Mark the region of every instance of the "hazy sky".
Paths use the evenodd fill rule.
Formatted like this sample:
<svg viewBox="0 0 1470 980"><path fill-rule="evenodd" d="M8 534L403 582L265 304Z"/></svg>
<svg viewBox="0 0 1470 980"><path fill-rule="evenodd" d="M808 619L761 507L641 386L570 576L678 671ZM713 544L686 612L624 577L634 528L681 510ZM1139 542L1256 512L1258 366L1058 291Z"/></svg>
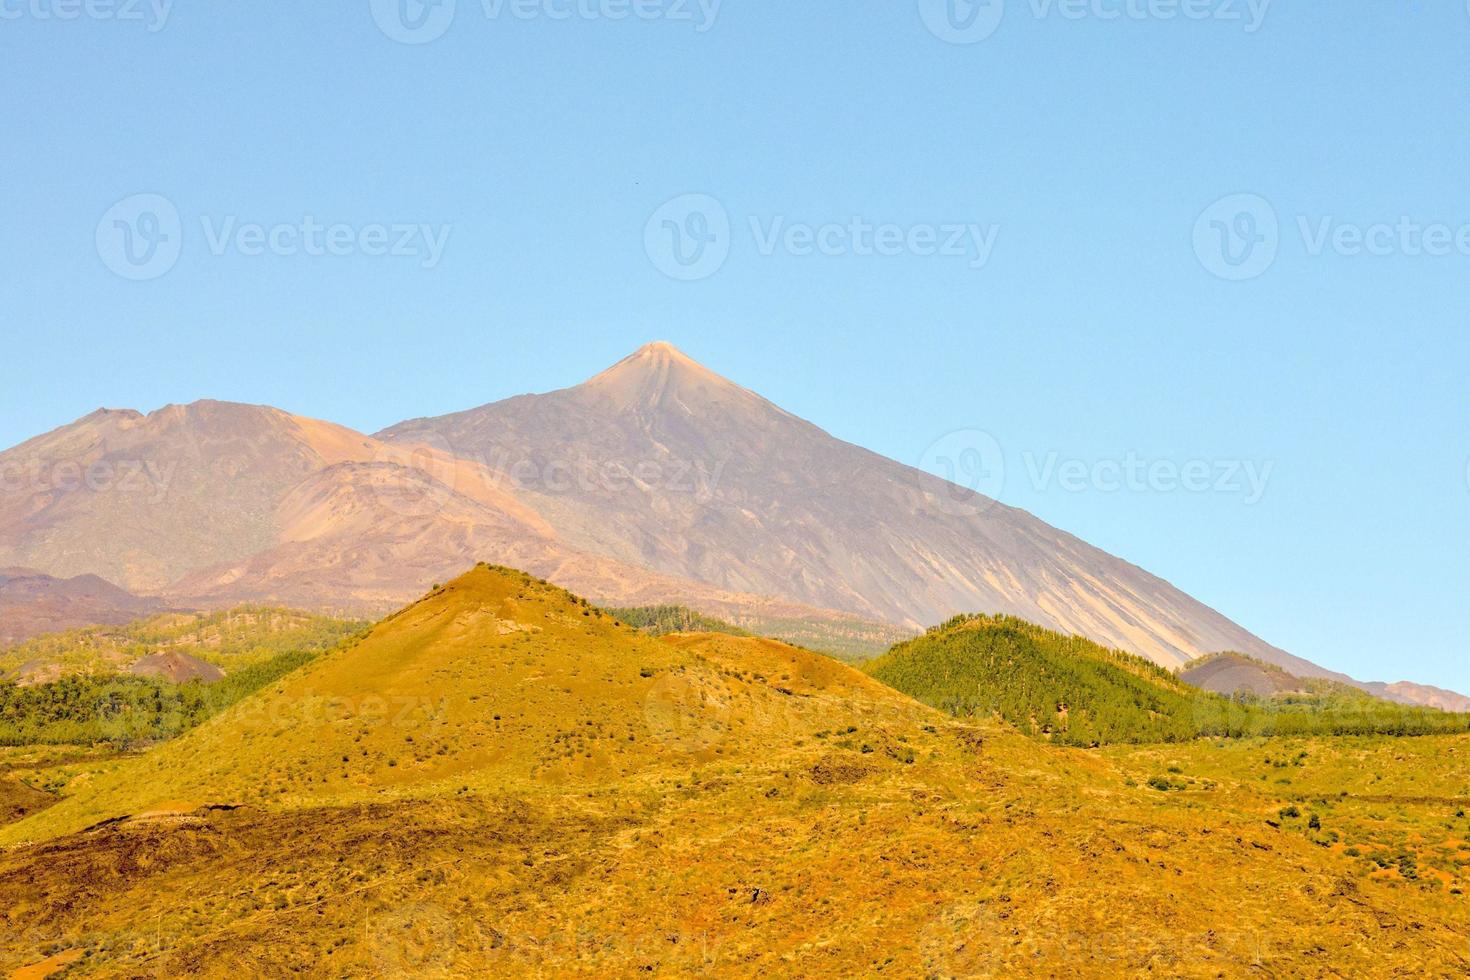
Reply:
<svg viewBox="0 0 1470 980"><path fill-rule="evenodd" d="M0 203L1 445L10 445L102 406L148 409L205 397L265 403L365 429L578 382L650 339L669 339L703 362L842 437L904 461L958 469L1010 502L1160 574L1283 648L1366 679L1414 678L1470 691L1470 485L1470 335L1470 16L1464 3L1077 0L805 2L597 0L204 4L88 0L0 0Z"/></svg>

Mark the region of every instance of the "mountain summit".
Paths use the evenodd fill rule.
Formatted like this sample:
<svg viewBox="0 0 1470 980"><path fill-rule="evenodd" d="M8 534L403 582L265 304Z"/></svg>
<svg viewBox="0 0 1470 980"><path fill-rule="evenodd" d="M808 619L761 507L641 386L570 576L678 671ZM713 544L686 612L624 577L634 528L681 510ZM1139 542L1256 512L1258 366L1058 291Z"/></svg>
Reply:
<svg viewBox="0 0 1470 980"><path fill-rule="evenodd" d="M707 398L714 391L744 391L737 386L701 365L667 342L655 342L646 345L588 381L583 387L584 393L604 397L624 406L644 405L653 406L661 404L665 398L677 398L682 394L698 393Z"/></svg>
<svg viewBox="0 0 1470 980"><path fill-rule="evenodd" d="M706 368L667 343L649 344L582 385L542 395L526 395L445 417L402 423L376 436L389 444L427 443L507 473L521 473L517 495L549 520L573 547L724 589L775 596L916 628L942 621L959 612L1001 612L1146 656L1171 667L1216 650L1235 649L1307 674L1318 669L1279 650L1158 578L1016 509L962 491L935 477L839 440Z"/></svg>
<svg viewBox="0 0 1470 980"><path fill-rule="evenodd" d="M785 631L796 620L867 637L933 625L959 613L1006 613L1176 667L1214 651L1235 650L1309 677L1328 673L1274 647L1153 575L1022 512L835 438L665 344L654 342L580 385L541 395L524 395L444 417L404 422L373 436L266 407L206 401L152 412L102 411L0 454L0 468L23 477L0 485L0 562L62 577L90 574L177 606L219 606L248 601L367 612L394 606L478 560L520 567L604 603L625 606L672 602Z"/></svg>

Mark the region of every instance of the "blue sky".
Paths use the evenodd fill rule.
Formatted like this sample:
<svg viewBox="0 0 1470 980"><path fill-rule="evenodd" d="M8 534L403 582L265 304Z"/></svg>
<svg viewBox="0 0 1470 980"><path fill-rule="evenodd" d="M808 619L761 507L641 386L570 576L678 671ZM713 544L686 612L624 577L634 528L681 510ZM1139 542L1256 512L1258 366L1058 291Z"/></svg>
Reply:
<svg viewBox="0 0 1470 980"><path fill-rule="evenodd" d="M1467 362L1470 357L1470 14L1459 0L1431 5L1190 0L1196 20L1165 0L1011 0L1002 8L944 9L925 0L725 4L640 0L646 19L620 17L632 0L560 0L431 8L414 36L391 2L83 5L75 0L0 0L0 160L2 164L0 444L9 445L102 406L146 409L207 397L264 403L366 429L580 381L648 340L662 339L838 435L904 461L929 465L970 445L1003 461L1000 497L1156 572L1290 651L1368 679L1414 678L1470 691L1470 599ZM716 238L701 268L669 267L673 230ZM903 243L886 256L846 231L854 221Z"/></svg>

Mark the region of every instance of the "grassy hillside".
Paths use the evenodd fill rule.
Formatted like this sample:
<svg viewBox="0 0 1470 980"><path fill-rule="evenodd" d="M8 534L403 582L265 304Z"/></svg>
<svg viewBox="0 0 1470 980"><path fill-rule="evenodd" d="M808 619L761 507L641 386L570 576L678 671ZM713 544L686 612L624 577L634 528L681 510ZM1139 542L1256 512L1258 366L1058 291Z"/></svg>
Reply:
<svg viewBox="0 0 1470 980"><path fill-rule="evenodd" d="M1213 736L1234 738L1257 735L1363 734L1422 735L1470 731L1470 717L1388 703L1330 681L1303 681L1306 691L1265 698L1248 695L1225 696L1191 687L1166 670L1140 658L1104 648L1082 638L1056 633L1012 617L959 617L917 639L900 644L866 667L871 675L931 706L959 717L1001 717L1024 732L1067 745L1086 746L1114 743L1174 742Z"/></svg>
<svg viewBox="0 0 1470 980"><path fill-rule="evenodd" d="M318 658L184 738L155 750L149 758L44 813L48 828L74 830L100 819L147 810L169 801L302 804L378 799L385 795L503 790L509 786L603 784L668 764L759 757L812 730L850 724L852 711L840 707L843 692L854 688L904 714L917 705L824 656L762 640L740 648L756 658L746 666L711 662L682 644L649 638L579 598L520 572L483 566L378 624L367 636ZM791 694L807 678L828 679L841 676L844 686L819 702L831 713L809 724L800 720L819 703ZM735 724L743 728L739 740L725 737ZM784 664L788 655L802 662L797 669Z"/></svg>
<svg viewBox="0 0 1470 980"><path fill-rule="evenodd" d="M69 962L68 976L1010 976L1463 976L1470 909L1457 891L1468 876L1450 853L1416 859L1450 877L1392 875L1311 835L1416 840L1404 847L1444 850L1466 831L1442 798L1464 782L1448 776L1424 782L1427 803L1406 803L1411 771L1442 763L1461 772L1470 736L1396 741L1368 764L1387 778L1352 782L1311 827L1306 800L1348 761L1309 741L1293 745L1288 769L1263 764L1253 741L1209 742L1085 752L1039 743L992 719L954 720L833 659L766 639L712 633L649 639L567 594L521 574L482 566L173 741L126 760L65 759L65 798L44 809L22 792L0 837L0 971ZM33 787L52 786L45 754L29 748L0 762Z"/></svg>
<svg viewBox="0 0 1470 980"><path fill-rule="evenodd" d="M862 620L782 618L746 615L738 625L677 605L608 609L608 613L652 636L697 632L765 636L824 653L850 663L859 663L881 654L893 644L912 635L900 628Z"/></svg>
<svg viewBox="0 0 1470 980"><path fill-rule="evenodd" d="M172 683L161 679L100 674L74 674L50 683L24 687L0 681L0 746L109 744L124 752L140 743L160 741L177 736L310 661L319 654L310 650L283 653L265 661L253 661L213 683Z"/></svg>
<svg viewBox="0 0 1470 980"><path fill-rule="evenodd" d="M629 608L611 608L604 610L620 621L650 636L662 636L675 633L719 633L748 636L749 632L719 619L699 613L686 607L674 605Z"/></svg>
<svg viewBox="0 0 1470 980"><path fill-rule="evenodd" d="M74 674L118 675L143 657L160 652L180 652L231 671L266 663L286 654L325 651L367 625L360 622L278 608L245 606L213 613L172 613L155 616L124 626L101 626L46 635L0 650L0 676L20 671L37 682Z"/></svg>

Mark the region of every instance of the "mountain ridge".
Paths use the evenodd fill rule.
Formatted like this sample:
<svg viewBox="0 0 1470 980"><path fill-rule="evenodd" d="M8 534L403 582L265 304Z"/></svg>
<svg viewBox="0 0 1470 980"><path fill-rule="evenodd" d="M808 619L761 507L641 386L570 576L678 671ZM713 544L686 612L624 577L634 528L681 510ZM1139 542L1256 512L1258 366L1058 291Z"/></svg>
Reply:
<svg viewBox="0 0 1470 980"><path fill-rule="evenodd" d="M39 568L57 576L96 573L130 591L185 606L217 607L252 601L356 612L381 612L479 559L526 568L612 606L681 604L749 626L752 615L861 625L875 637L895 624L913 633L958 613L1002 613L1139 654L1172 668L1221 650L1238 650L1298 674L1348 682L1352 679L1286 653L1153 574L1025 513L840 439L704 366L666 342L648 344L583 383L544 394L525 394L446 416L405 421L372 435L273 408L207 400L142 412L104 408L0 454L0 466L37 474L30 485L0 489L0 563ZM57 472L111 473L104 486L58 487ZM1444 697L1411 685L1412 697Z"/></svg>
<svg viewBox="0 0 1470 980"><path fill-rule="evenodd" d="M959 612L1001 611L1131 649L1174 667L1198 655L1238 646L1304 671L1320 670L1264 642L1152 574L1014 508L975 494L838 438L702 366L666 342L646 346L583 384L540 395L524 395L450 415L392 425L374 436L388 442L427 442L496 466L543 474L570 461L662 467L682 465L708 477L694 489L644 485L646 502L597 487L524 485L520 488L581 548L645 563L670 574L746 591L785 595L813 605L922 628ZM828 504L839 496L861 503L846 510ZM606 400L618 409L609 416L598 411ZM777 555L763 565L745 555ZM660 535L681 539L650 548ZM564 459L549 457L547 445L555 446Z"/></svg>

